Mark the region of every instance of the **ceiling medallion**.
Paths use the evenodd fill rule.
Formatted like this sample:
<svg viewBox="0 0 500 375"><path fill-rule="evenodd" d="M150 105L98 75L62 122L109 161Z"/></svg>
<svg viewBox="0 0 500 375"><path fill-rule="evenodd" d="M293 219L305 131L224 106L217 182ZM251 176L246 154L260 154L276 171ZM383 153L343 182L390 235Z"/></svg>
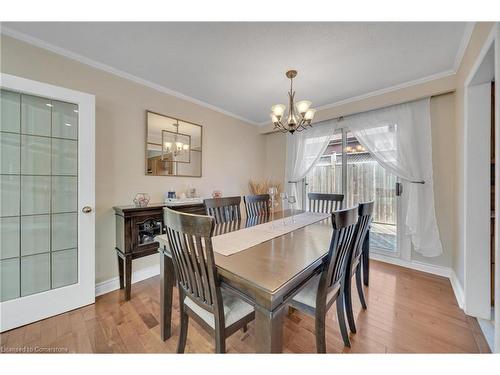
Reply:
<svg viewBox="0 0 500 375"><path fill-rule="evenodd" d="M297 75L297 70L290 70L286 72L286 77L290 79L289 104L288 112L286 120L283 118L286 108L286 106L282 104L276 104L271 107L271 118L275 130L278 130L284 133L289 132L292 134L296 131L301 131L310 127L316 110L309 107L313 104L307 100L302 100L296 103L294 101L295 92L293 90L293 80Z"/></svg>

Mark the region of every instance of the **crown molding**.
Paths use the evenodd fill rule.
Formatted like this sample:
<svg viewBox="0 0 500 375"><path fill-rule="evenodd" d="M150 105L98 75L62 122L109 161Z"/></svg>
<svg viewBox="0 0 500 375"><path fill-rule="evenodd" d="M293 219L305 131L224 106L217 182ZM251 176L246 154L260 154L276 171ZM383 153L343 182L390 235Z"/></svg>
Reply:
<svg viewBox="0 0 500 375"><path fill-rule="evenodd" d="M258 126L258 123L235 114L213 105L189 96L150 81L141 78L110 66L57 46L26 34L4 26L0 24L0 33L42 49L44 49L70 59L114 75L160 92L192 103L220 113L234 118L240 120L249 124Z"/></svg>
<svg viewBox="0 0 500 375"><path fill-rule="evenodd" d="M414 86L421 84L455 75L457 71L451 70L446 71L421 78L414 80L405 82L400 84L369 92L369 93L359 95L348 98L329 104L324 105L316 108L318 112L351 103L378 96ZM271 124L268 120L259 124L259 128L260 127L266 126Z"/></svg>
<svg viewBox="0 0 500 375"><path fill-rule="evenodd" d="M473 32L476 22L467 22L466 25L458 50L456 55L455 60L453 67L455 74L458 70L460 66L466 50Z"/></svg>

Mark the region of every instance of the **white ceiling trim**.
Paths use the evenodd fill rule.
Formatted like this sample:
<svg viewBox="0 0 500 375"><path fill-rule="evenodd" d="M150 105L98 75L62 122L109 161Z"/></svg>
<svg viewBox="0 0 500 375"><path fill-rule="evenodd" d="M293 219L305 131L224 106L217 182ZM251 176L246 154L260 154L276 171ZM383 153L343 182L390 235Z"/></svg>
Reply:
<svg viewBox="0 0 500 375"><path fill-rule="evenodd" d="M260 125L256 122L245 118L208 103L202 101L147 80L141 78L110 66L57 46L42 40L1 25L0 26L0 33L49 51L63 56L81 63L131 81L158 91L190 102L226 115L253 125Z"/></svg>
<svg viewBox="0 0 500 375"><path fill-rule="evenodd" d="M396 91L413 86L425 83L454 75L456 71L451 69L446 71L418 79L406 82L400 84L377 90L367 93L345 99L329 104L314 108L318 111L329 109L351 103L385 94ZM265 126L271 124L270 121L266 121L259 124L259 126Z"/></svg>
<svg viewBox="0 0 500 375"><path fill-rule="evenodd" d="M457 52L453 68L454 71L457 72L460 66L471 37L476 23L474 22L467 22L466 25L459 48Z"/></svg>

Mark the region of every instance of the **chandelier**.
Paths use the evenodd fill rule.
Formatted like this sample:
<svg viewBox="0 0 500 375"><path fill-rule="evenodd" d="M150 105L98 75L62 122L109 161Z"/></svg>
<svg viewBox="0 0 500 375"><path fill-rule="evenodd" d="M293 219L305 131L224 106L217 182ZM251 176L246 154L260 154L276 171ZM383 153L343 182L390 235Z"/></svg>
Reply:
<svg viewBox="0 0 500 375"><path fill-rule="evenodd" d="M271 117L274 129L284 133L289 132L292 134L296 131L301 131L310 127L316 110L309 107L313 104L307 100L302 100L296 103L294 101L295 93L293 90L293 80L297 75L297 70L290 70L286 72L286 77L290 79L289 104L288 112L286 120L283 118L286 108L286 106L282 104L276 104L271 107Z"/></svg>
<svg viewBox="0 0 500 375"><path fill-rule="evenodd" d="M190 145L182 142L178 140L179 129L179 123L177 119L176 123L172 124L176 129L173 141L167 141L163 142L162 153L162 158L163 160L163 155L172 156L175 158L182 155L187 152L189 152ZM163 138L163 132L162 135Z"/></svg>

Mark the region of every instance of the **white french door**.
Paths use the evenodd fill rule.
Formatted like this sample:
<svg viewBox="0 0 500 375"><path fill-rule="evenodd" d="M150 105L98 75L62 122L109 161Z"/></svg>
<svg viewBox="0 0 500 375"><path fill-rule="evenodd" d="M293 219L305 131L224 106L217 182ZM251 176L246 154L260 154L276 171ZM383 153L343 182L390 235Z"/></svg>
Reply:
<svg viewBox="0 0 500 375"><path fill-rule="evenodd" d="M20 326L95 302L95 217L93 208L95 200L95 175L94 164L95 142L95 97L91 95L6 74L1 74L0 175L0 332Z"/></svg>

